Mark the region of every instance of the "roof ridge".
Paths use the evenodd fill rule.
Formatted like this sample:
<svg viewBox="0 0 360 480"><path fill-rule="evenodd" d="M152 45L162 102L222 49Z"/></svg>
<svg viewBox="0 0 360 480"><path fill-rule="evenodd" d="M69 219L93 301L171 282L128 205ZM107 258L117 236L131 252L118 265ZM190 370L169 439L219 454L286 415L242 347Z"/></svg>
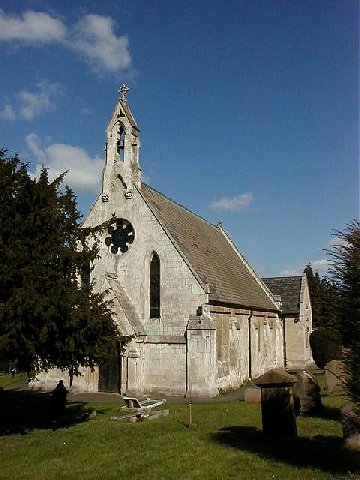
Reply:
<svg viewBox="0 0 360 480"><path fill-rule="evenodd" d="M302 278L303 275L295 275L291 276L280 276L266 277L262 277L261 276L262 280L279 279L295 279Z"/></svg>
<svg viewBox="0 0 360 480"><path fill-rule="evenodd" d="M88 212L82 217L81 222L81 226L83 227L86 221L87 221L91 214L93 210L101 195L101 191L97 196L96 198L91 205L91 206Z"/></svg>

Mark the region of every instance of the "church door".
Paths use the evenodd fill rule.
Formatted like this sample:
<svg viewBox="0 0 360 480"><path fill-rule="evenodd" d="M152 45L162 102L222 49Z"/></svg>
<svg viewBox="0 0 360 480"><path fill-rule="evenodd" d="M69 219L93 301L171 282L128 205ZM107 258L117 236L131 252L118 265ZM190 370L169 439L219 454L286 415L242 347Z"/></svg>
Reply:
<svg viewBox="0 0 360 480"><path fill-rule="evenodd" d="M109 351L109 355L107 359L103 364L99 366L99 385L98 390L102 392L115 393L120 393L121 383L121 366L120 349L120 345L118 344L114 348Z"/></svg>

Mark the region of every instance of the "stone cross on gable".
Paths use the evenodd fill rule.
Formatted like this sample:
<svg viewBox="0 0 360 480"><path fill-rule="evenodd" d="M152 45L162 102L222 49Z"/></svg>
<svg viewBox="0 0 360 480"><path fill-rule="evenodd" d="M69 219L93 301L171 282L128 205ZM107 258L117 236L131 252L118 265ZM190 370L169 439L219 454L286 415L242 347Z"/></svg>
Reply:
<svg viewBox="0 0 360 480"><path fill-rule="evenodd" d="M122 101L126 101L125 97L129 89L125 84L122 84L118 90L118 92Z"/></svg>

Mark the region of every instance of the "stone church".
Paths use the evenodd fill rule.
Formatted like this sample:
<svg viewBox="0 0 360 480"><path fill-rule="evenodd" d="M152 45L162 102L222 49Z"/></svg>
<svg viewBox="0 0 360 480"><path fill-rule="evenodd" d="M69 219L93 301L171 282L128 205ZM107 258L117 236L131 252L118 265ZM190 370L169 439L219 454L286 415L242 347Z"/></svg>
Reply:
<svg viewBox="0 0 360 480"><path fill-rule="evenodd" d="M84 368L82 376L74 379L73 389L83 391L107 391L139 395L152 394L201 396L215 397L221 390L237 388L247 379L256 377L270 369L284 366L284 339L280 297L275 295L257 275L238 250L225 230L219 225L213 225L149 186L142 181L139 159L140 131L126 99L127 88L123 85L119 91L119 97L106 130L106 147L101 192L84 221L84 227L99 225L110 219L114 220L100 240L100 258L95 264L91 274L97 289L108 292L113 301L114 318L122 335L128 336L131 340L110 355L108 363L92 371ZM39 388L51 388L59 378L67 379L63 372L53 370L39 376L35 384Z"/></svg>

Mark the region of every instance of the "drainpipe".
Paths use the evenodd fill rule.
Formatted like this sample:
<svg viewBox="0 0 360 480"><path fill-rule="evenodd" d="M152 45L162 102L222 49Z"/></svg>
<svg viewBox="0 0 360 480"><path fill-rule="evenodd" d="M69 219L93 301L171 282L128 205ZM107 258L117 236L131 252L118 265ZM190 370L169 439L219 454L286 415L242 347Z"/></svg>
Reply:
<svg viewBox="0 0 360 480"><path fill-rule="evenodd" d="M286 329L285 316L283 316L283 352L284 364L284 368L286 368L287 361L286 354Z"/></svg>
<svg viewBox="0 0 360 480"><path fill-rule="evenodd" d="M248 344L249 360L248 365L249 367L248 376L250 380L252 377L252 358L251 339L251 320L253 316L253 310L250 310L250 313L248 317Z"/></svg>

